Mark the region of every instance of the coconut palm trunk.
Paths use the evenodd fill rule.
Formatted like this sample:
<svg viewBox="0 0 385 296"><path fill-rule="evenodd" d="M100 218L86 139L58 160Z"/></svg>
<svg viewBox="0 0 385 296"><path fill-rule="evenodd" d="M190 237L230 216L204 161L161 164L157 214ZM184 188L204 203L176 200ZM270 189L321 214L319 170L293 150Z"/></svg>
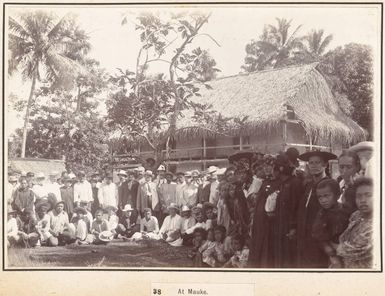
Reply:
<svg viewBox="0 0 385 296"><path fill-rule="evenodd" d="M21 158L25 158L26 150L26 143L28 130L28 126L30 110L32 103L34 93L36 84L37 76L37 68L36 68L33 75L32 79L32 83L30 93L27 104L26 114L24 120L23 134L22 143L22 147Z"/></svg>

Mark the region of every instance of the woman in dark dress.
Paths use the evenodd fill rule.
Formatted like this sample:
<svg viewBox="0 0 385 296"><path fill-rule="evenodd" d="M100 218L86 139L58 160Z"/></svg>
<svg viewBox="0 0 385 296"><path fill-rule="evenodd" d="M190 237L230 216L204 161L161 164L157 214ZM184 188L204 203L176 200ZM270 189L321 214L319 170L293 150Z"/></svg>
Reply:
<svg viewBox="0 0 385 296"><path fill-rule="evenodd" d="M273 169L275 158L271 156L266 156L263 165L265 175L264 180L257 196L254 214L254 219L252 229L252 234L249 247L250 251L248 265L254 268L270 268L274 267L273 236L273 217L267 214L265 209L266 201L269 195L278 190L280 182L273 173Z"/></svg>

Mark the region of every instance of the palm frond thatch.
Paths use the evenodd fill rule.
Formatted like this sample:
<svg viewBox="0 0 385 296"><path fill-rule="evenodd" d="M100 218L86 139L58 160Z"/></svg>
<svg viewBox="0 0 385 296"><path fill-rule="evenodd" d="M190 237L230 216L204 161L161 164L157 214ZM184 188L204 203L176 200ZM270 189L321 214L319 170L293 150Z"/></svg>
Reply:
<svg viewBox="0 0 385 296"><path fill-rule="evenodd" d="M316 69L317 63L303 65L239 75L218 79L209 83L212 89L200 89L201 96L194 99L196 103L212 104L213 108L225 117L240 118L249 118L243 130L256 134L264 134L276 130L286 115L286 105L294 110L296 120L301 123L308 135L320 138L335 140L340 143L356 142L365 139L365 131L355 122L343 113L333 95L325 79L320 72ZM199 128L199 124L193 121L191 111L185 111L183 117L178 120L178 128L184 131L183 136L201 136L208 131ZM231 133L241 133L240 129L234 129ZM191 128L191 134L185 131Z"/></svg>

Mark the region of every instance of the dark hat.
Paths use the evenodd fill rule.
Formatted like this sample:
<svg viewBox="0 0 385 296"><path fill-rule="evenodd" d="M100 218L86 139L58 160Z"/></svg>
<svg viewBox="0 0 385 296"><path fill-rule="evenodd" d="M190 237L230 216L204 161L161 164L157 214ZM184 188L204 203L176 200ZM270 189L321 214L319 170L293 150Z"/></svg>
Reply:
<svg viewBox="0 0 385 296"><path fill-rule="evenodd" d="M229 162L232 163L238 161L243 158L245 158L251 161L252 159L257 158L257 156L261 154L254 151L241 151L237 152L228 157Z"/></svg>
<svg viewBox="0 0 385 296"><path fill-rule="evenodd" d="M44 208L46 208L46 210L50 209L51 205L47 202L42 202L36 205L36 211L38 212L42 210Z"/></svg>
<svg viewBox="0 0 385 296"><path fill-rule="evenodd" d="M84 171L80 171L76 174L79 176L86 176L86 173Z"/></svg>
<svg viewBox="0 0 385 296"><path fill-rule="evenodd" d="M209 202L204 202L203 204L203 208L206 209L211 208L215 208L215 205Z"/></svg>
<svg viewBox="0 0 385 296"><path fill-rule="evenodd" d="M172 172L168 171L166 171L165 174L165 176L170 175L168 176L174 177L174 174Z"/></svg>
<svg viewBox="0 0 385 296"><path fill-rule="evenodd" d="M310 158L314 156L317 156L321 158L326 162L327 162L330 160L337 159L337 156L334 154L329 152L323 151L316 150L312 151L306 152L298 156L299 159L305 161L309 161Z"/></svg>
<svg viewBox="0 0 385 296"><path fill-rule="evenodd" d="M62 182L72 182L72 179L68 176L63 177L61 178Z"/></svg>
<svg viewBox="0 0 385 296"><path fill-rule="evenodd" d="M83 214L84 215L88 214L87 213L87 212L84 208L78 207L76 207L73 211L73 212L78 214L79 213Z"/></svg>
<svg viewBox="0 0 385 296"><path fill-rule="evenodd" d="M35 174L32 172L27 172L26 176L29 177L34 177Z"/></svg>
<svg viewBox="0 0 385 296"><path fill-rule="evenodd" d="M176 176L184 176L185 175L184 172L178 172L177 171Z"/></svg>
<svg viewBox="0 0 385 296"><path fill-rule="evenodd" d="M55 209L59 204L63 204L63 207L65 205L64 201L60 201L55 204Z"/></svg>
<svg viewBox="0 0 385 296"><path fill-rule="evenodd" d="M298 150L294 147L291 147L287 149L285 153L286 153L286 154L289 158L289 159L293 161L297 160L297 158L298 158L300 154Z"/></svg>
<svg viewBox="0 0 385 296"><path fill-rule="evenodd" d="M97 172L93 172L93 174L92 172L90 176L93 177L101 175Z"/></svg>

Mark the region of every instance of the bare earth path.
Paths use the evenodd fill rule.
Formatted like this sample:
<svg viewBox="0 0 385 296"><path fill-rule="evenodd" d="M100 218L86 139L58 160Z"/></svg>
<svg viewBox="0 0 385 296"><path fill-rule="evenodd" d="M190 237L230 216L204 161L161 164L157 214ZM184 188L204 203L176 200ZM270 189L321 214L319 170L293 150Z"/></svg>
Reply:
<svg viewBox="0 0 385 296"><path fill-rule="evenodd" d="M106 245L72 245L60 247L41 247L30 249L10 249L8 252L8 265L10 268L15 267L110 267L192 267L192 261L186 256L189 248L183 247L173 247L164 242L158 241L152 241L130 242L120 240L116 240Z"/></svg>

